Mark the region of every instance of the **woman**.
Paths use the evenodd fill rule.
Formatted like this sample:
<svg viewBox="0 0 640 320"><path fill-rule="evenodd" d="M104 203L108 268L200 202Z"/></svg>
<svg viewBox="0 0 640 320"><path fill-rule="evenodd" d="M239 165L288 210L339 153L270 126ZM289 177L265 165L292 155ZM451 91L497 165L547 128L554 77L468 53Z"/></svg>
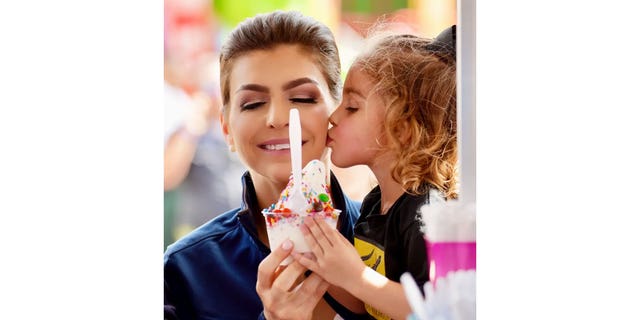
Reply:
<svg viewBox="0 0 640 320"><path fill-rule="evenodd" d="M274 254L267 257L270 253L265 223L261 210L276 202L280 193L285 187L291 172L288 133L288 115L291 108L299 108L302 131L302 166L314 159L326 160L326 141L329 113L340 100L340 65L337 46L329 29L324 25L297 12L273 12L246 20L233 31L222 48L220 60L221 70L220 79L223 102L221 121L223 133L231 151L236 152L249 170L242 176L243 190L243 202L239 208L226 212L195 230L169 247L165 254L165 317L176 317L182 319L251 319L263 316L263 301L273 312L265 312L268 319L301 317L310 318L312 313L321 318L333 318L336 312L348 319L350 313L325 293L329 285L313 273L301 282L297 281L308 270L295 262L281 271L277 267L291 249L291 243L287 241ZM331 175L331 194L336 208L342 210L337 228L346 239L353 238L353 225L359 214L359 205L344 195L336 179ZM263 262L258 276L258 266ZM274 281L276 270L279 274Z"/></svg>

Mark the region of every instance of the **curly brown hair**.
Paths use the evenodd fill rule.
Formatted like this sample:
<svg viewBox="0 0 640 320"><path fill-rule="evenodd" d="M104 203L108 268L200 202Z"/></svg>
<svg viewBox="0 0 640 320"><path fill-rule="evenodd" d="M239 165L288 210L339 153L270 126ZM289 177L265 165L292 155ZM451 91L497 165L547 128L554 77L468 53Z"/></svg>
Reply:
<svg viewBox="0 0 640 320"><path fill-rule="evenodd" d="M444 193L447 199L457 198L457 185L458 173L457 160L456 71L455 60L444 54L425 49L432 40L411 35L388 35L370 38L374 44L354 61L374 82L374 92L383 97L386 107L382 130L387 138L381 142L381 147L390 150L395 156L392 172L393 179L400 183L405 191L414 194L425 194L429 184Z"/></svg>

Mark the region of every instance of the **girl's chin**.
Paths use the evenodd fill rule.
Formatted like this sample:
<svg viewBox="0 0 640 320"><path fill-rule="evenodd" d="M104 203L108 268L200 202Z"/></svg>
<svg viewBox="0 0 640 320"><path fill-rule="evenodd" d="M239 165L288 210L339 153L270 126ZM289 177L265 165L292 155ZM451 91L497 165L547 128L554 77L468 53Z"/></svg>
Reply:
<svg viewBox="0 0 640 320"><path fill-rule="evenodd" d="M349 166L348 164L347 164L339 158L334 158L332 155L331 159L331 163L335 166L339 168L345 168Z"/></svg>

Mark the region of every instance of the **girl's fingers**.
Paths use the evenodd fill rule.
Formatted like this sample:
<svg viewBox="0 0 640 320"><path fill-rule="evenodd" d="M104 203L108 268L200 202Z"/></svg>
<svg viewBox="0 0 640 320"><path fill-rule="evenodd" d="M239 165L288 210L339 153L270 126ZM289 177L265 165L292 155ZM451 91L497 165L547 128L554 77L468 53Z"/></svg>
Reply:
<svg viewBox="0 0 640 320"><path fill-rule="evenodd" d="M335 228L331 228L324 218L320 216L315 216L314 219L316 223L327 239L332 245L336 239L335 238L335 234L337 230Z"/></svg>
<svg viewBox="0 0 640 320"><path fill-rule="evenodd" d="M317 240L309 228L306 224L302 224L300 227L304 237L305 241L315 256L322 256L324 253L323 249L319 244Z"/></svg>
<svg viewBox="0 0 640 320"><path fill-rule="evenodd" d="M324 251L332 249L332 244L327 237L320 227L315 218L311 219L305 219L304 223L309 229L320 246Z"/></svg>

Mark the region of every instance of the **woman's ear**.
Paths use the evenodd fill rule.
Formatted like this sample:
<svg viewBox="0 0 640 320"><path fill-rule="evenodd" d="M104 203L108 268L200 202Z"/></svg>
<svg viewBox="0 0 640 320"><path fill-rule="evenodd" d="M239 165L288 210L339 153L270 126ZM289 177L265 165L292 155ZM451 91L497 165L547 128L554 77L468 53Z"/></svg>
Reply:
<svg viewBox="0 0 640 320"><path fill-rule="evenodd" d="M224 116L224 112L219 113L219 119L223 134L228 145L229 149L231 152L235 152L236 150L234 141L232 136L230 133L227 122Z"/></svg>

